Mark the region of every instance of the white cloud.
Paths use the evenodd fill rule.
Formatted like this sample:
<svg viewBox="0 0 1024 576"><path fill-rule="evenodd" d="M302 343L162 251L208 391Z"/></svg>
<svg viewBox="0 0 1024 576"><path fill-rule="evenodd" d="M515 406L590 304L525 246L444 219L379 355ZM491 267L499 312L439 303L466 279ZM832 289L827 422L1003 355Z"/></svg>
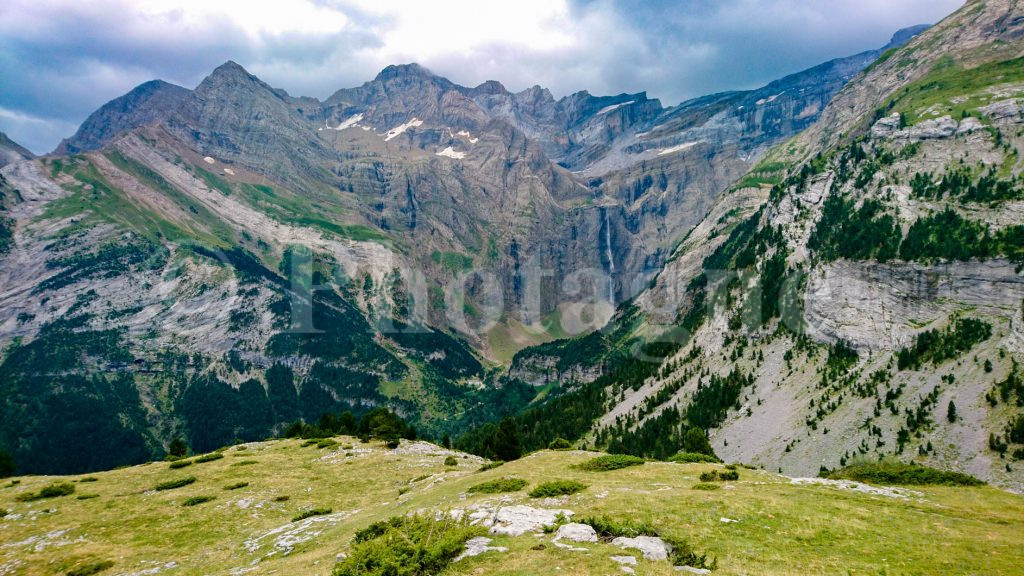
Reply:
<svg viewBox="0 0 1024 576"><path fill-rule="evenodd" d="M898 27L936 20L957 7L961 0L817 0L520 0L513 2L466 0L296 0L287 3L224 0L6 0L0 3L0 106L36 118L53 118L62 125L77 125L94 109L143 81L156 77L192 88L219 63L232 58L269 83L297 95L326 97L337 89L362 84L386 65L416 61L462 85L474 85L492 78L516 91L539 83L558 97L584 88L595 94L647 91L668 105L711 91L749 88L829 59L881 46ZM27 124L0 115L0 128L38 150L52 148L60 138L25 132Z"/></svg>

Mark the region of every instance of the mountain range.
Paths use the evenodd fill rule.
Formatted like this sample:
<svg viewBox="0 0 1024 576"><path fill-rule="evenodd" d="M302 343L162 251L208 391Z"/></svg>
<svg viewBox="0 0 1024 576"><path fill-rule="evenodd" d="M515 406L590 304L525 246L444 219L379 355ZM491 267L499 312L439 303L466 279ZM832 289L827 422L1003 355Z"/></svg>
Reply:
<svg viewBox="0 0 1024 576"><path fill-rule="evenodd" d="M899 31L886 47L821 64L754 90L708 95L667 108L644 93L597 96L582 91L557 100L541 86L514 93L495 81L464 88L415 64L388 66L372 80L321 100L288 95L227 61L191 90L156 79L101 107L52 153L38 158L4 137L0 142L0 347L0 442L24 473L81 472L140 462L163 454L172 438L183 436L196 451L268 437L296 420L315 421L324 413L388 406L430 437L452 436L465 450L485 451L497 420L510 415L525 449L542 448L558 436L583 446L658 458L674 455L692 427L706 431L718 456L803 476L866 457L895 456L961 470L1007 487L1024 488L1015 460L1024 458L1024 389L1020 377L1024 241L1021 182L1022 14L1014 1L973 2L937 25Z"/></svg>

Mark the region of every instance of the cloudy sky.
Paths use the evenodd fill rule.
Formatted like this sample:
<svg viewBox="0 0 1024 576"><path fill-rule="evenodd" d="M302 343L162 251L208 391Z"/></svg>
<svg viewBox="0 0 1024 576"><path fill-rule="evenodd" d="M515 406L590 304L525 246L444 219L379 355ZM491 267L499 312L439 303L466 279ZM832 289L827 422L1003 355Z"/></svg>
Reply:
<svg viewBox="0 0 1024 576"><path fill-rule="evenodd" d="M236 0L3 0L0 10L0 129L37 153L52 150L61 138L70 135L92 110L143 82L157 77L191 88L216 66L231 58L274 86L294 94L324 98L338 88L359 85L390 63L418 62L460 84L475 85L487 79L497 79L514 91L538 84L548 87L558 97L584 88L597 95L645 90L668 106L698 95L725 90L751 88L829 59L883 46L895 30L914 24L936 22L962 4L962 0L586 0L303 0L268 2Z"/></svg>

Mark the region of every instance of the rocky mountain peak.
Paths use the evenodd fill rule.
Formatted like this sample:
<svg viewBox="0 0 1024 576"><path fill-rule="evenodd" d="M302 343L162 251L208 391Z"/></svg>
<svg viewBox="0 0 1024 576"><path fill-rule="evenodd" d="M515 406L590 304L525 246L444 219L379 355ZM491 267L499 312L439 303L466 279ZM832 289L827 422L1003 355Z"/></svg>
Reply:
<svg viewBox="0 0 1024 576"><path fill-rule="evenodd" d="M509 94L508 90L499 82L495 80L487 80L471 90L470 92L472 96L483 95L502 95Z"/></svg>
<svg viewBox="0 0 1024 576"><path fill-rule="evenodd" d="M386 82L390 80L404 78L420 78L427 79L436 77L436 75L428 69L417 63L407 63L409 64L391 65L386 67L375 77L375 81L380 82Z"/></svg>
<svg viewBox="0 0 1024 576"><path fill-rule="evenodd" d="M192 93L190 90L161 80L153 80L141 84L126 94L110 101L100 108L86 119L75 134L61 142L53 153L58 154L69 154L98 149L116 135L131 129L166 118L173 112L182 108Z"/></svg>
<svg viewBox="0 0 1024 576"><path fill-rule="evenodd" d="M212 71L197 87L195 91L197 95L204 96L226 90L236 91L258 87L274 92L278 92L255 76L251 74L244 68L236 62L229 60Z"/></svg>

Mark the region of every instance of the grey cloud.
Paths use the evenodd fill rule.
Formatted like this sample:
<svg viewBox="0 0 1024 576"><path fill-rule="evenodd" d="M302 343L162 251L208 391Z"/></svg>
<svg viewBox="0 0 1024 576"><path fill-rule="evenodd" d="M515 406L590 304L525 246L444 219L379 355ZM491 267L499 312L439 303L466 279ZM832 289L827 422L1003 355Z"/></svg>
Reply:
<svg viewBox="0 0 1024 576"><path fill-rule="evenodd" d="M581 38L577 46L554 52L495 43L430 58L410 57L456 82L471 85L493 78L515 91L540 83L558 96L584 89L596 94L645 91L667 104L710 92L753 87L826 60L882 46L899 27L935 21L957 8L961 0L866 0L855 2L840 0L673 0L578 0L571 5L571 17ZM254 37L227 19L197 28L171 18L156 23L137 14L128 0L77 2L57 10L32 12L32 26L0 28L0 129L35 152L48 152L94 109L144 81L159 78L192 88L212 69L229 58L239 62L266 81L295 95L327 96L339 88L357 85L374 76L385 64L381 34L392 25L387 17L367 15L343 0L322 0L319 4L343 11L355 25L338 34L289 34ZM11 19L13 10L33 11L32 5L15 2L0 8L0 22Z"/></svg>

